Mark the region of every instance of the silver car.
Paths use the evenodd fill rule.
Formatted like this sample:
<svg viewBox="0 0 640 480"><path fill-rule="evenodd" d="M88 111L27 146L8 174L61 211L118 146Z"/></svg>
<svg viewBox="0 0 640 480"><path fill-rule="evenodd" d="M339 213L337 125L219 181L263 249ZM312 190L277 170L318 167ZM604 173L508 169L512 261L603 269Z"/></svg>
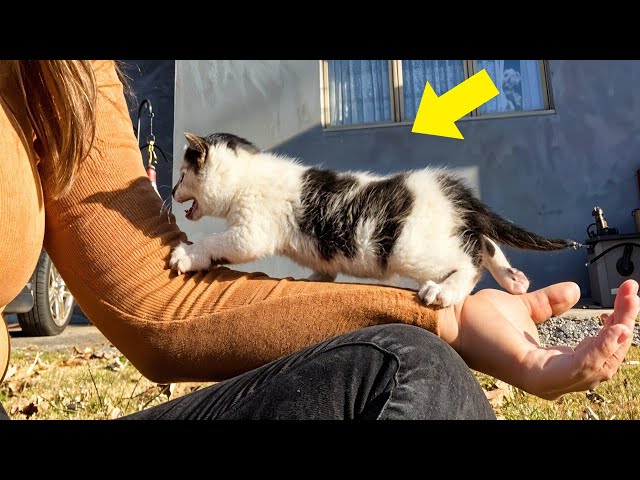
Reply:
<svg viewBox="0 0 640 480"><path fill-rule="evenodd" d="M28 336L53 336L62 333L71 320L75 306L75 301L55 266L46 252L42 250L36 267L30 280L19 294L5 308L3 314L16 314L23 333Z"/></svg>

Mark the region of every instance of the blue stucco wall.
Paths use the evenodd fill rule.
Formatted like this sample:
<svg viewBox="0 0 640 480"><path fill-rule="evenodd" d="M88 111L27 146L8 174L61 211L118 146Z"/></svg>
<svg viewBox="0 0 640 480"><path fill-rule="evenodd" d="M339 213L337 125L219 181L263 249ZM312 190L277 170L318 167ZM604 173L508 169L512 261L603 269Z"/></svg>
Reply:
<svg viewBox="0 0 640 480"><path fill-rule="evenodd" d="M248 61L216 61L198 65L185 61L177 61L175 141L182 147L181 132L188 130L204 133L230 131L254 140L261 147L300 157L305 164L321 164L340 169L362 169L383 173L434 165L443 165L473 172L481 198L494 210L527 229L551 237L567 237L582 241L586 238L586 228L593 220L591 209L597 205L603 208L609 224L624 233L635 232L631 210L640 207L640 197L635 173L640 165L640 61L605 61L551 60L549 66L555 113L519 117L474 119L457 122L465 141L412 134L408 125L325 131L320 124L320 88L318 60L252 64ZM504 249L513 265L521 269L531 278L531 289L560 281L576 281L585 296L590 294L585 250L548 253L526 252ZM258 264L256 268L279 276L295 269L280 262ZM205 224L195 225L180 219L183 229L196 234L210 228ZM495 287L495 283L487 273L478 287Z"/></svg>

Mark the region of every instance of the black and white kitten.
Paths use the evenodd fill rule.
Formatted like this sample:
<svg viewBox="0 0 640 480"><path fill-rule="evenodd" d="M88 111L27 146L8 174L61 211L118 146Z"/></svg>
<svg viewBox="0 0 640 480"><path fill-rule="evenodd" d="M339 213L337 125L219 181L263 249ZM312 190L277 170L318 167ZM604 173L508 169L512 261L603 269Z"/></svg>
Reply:
<svg viewBox="0 0 640 480"><path fill-rule="evenodd" d="M479 281L482 266L486 267L501 286L511 293L518 294L528 291L529 282L525 275L511 266L496 242L518 248L542 251L559 250L579 245L571 240L547 239L523 229L504 219L485 206L459 178L442 168L429 168L384 176L361 172L339 172L301 165L297 160L258 149L248 141L232 134L216 133L204 138L187 133L188 144L180 171L181 175L171 194L177 203L193 201L185 216L194 221L208 215L227 219L228 229L221 233L215 233L191 245L181 244L173 250L169 265L180 273L208 269L214 264L235 264L253 261L270 255L281 254L315 271L310 280L333 281L339 273L365 278L387 279L399 276L411 278L419 283L419 296L426 304L448 306L464 299Z"/></svg>

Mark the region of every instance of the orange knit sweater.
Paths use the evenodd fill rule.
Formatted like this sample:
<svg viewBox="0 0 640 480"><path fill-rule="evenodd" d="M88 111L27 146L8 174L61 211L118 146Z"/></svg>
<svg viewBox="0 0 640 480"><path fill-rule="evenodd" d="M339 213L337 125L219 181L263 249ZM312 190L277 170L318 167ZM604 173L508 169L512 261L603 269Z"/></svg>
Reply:
<svg viewBox="0 0 640 480"><path fill-rule="evenodd" d="M6 304L28 278L38 256L42 234L41 217L45 212L44 246L84 312L101 331L146 377L161 382L192 381L214 381L234 376L323 339L370 325L399 322L417 325L438 333L436 311L422 306L412 290L361 284L320 283L272 278L260 273L245 273L222 267L206 272L178 276L167 267L171 248L187 236L160 214L161 203L146 176L119 80L112 61L95 61L94 66L99 88L96 137L92 153L83 165L70 192L56 201L49 194L47 165L38 164L39 176L34 175L32 146L13 131L15 124L0 112L1 131L0 156L0 225L2 242L0 249L0 305ZM45 204L39 194L41 178Z"/></svg>

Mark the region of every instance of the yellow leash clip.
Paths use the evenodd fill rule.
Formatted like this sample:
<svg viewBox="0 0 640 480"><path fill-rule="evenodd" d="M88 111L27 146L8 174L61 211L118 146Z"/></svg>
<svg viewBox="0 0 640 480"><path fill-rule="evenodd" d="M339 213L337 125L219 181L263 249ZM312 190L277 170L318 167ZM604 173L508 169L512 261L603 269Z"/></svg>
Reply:
<svg viewBox="0 0 640 480"><path fill-rule="evenodd" d="M152 167L157 161L157 157L154 144L155 144L155 138L153 138L148 141L149 145L148 150L148 167Z"/></svg>

